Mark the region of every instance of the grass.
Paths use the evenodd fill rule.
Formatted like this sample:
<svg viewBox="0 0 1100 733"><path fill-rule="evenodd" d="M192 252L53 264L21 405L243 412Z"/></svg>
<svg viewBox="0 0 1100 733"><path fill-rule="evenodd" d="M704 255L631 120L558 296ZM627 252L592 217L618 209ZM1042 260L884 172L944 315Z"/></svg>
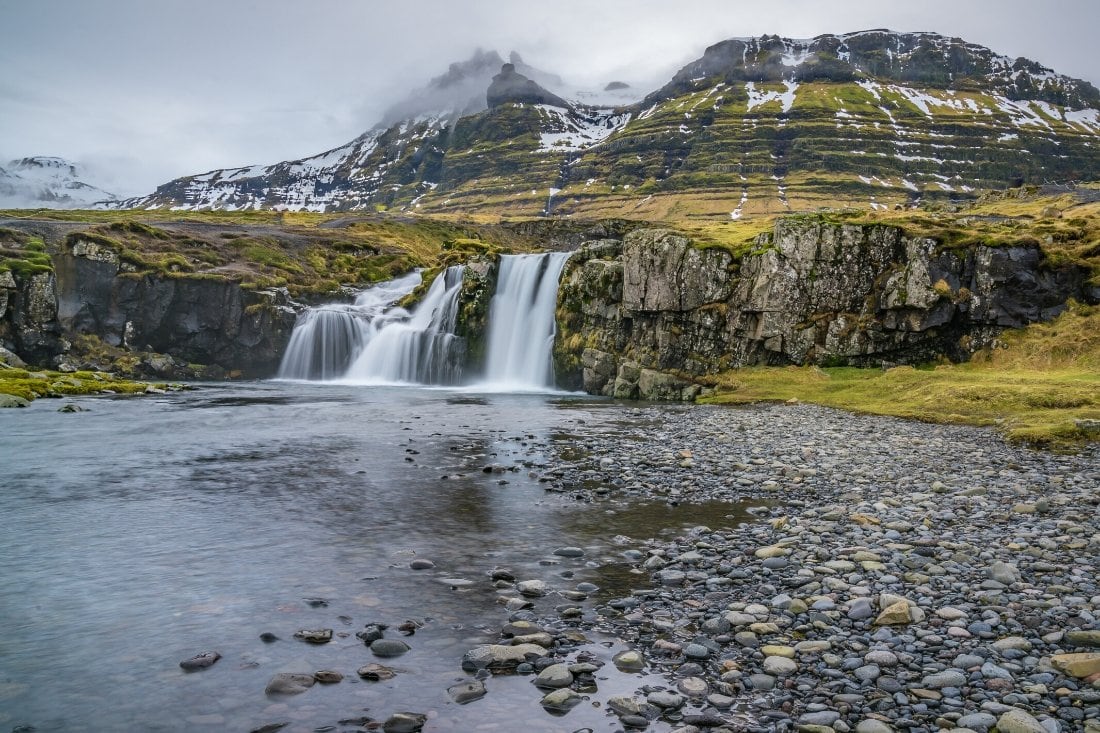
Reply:
<svg viewBox="0 0 1100 733"><path fill-rule="evenodd" d="M1100 430L1090 428L1088 421L1100 421L1100 308L1075 305L1054 321L1005 334L1000 346L979 353L971 363L928 368L898 367L889 370L801 367L739 369L724 373L717 379L717 395L702 401L723 404L746 404L764 401L801 401L867 414L888 415L935 423L995 426L1011 442L1058 450L1072 450L1086 442L1100 440Z"/></svg>

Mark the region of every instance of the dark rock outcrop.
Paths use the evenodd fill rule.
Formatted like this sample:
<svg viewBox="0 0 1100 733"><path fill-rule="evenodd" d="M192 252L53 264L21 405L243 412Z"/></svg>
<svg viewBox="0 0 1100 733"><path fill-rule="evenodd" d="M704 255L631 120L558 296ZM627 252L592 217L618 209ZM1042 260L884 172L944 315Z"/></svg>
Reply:
<svg viewBox="0 0 1100 733"><path fill-rule="evenodd" d="M129 273L115 251L101 244L77 238L55 258L56 282L56 322L59 329L71 334L93 334L110 346L168 354L190 362L215 366L247 376L269 376L275 372L298 313L284 289L250 290L231 280L215 277L184 277Z"/></svg>
<svg viewBox="0 0 1100 733"><path fill-rule="evenodd" d="M511 63L502 64L500 73L495 76L487 91L487 102L489 107L493 108L510 103L533 104L543 104L566 108L570 106L566 101L542 87L534 81L516 71L515 65Z"/></svg>
<svg viewBox="0 0 1100 733"><path fill-rule="evenodd" d="M667 230L636 230L622 239L586 243L571 259L561 282L558 316L560 337L555 352L558 380L565 386L625 398L690 399L700 393L696 378L738 366L807 364L870 366L928 361L944 356L957 361L992 343L1003 330L1054 318L1072 297L1094 302L1098 296L1081 267L1047 265L1038 246L977 247L954 252L929 239L908 237L895 227L833 224L809 217L779 220L773 232L759 236L752 251L739 259L724 249L699 249L685 238Z"/></svg>
<svg viewBox="0 0 1100 733"><path fill-rule="evenodd" d="M50 363L56 356L66 350L68 346L62 336L60 326L57 321L57 310L55 296L55 278L53 272L41 272L23 276L8 271L0 273L0 345L5 345L26 362L37 365Z"/></svg>

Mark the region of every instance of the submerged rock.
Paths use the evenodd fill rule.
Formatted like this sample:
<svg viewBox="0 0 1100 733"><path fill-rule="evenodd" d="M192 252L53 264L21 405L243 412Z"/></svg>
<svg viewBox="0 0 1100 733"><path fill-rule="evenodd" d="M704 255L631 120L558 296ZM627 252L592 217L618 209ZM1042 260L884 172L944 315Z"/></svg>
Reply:
<svg viewBox="0 0 1100 733"><path fill-rule="evenodd" d="M466 704L482 698L487 694L487 690L483 682L479 680L471 680L471 681L455 684L448 688L448 693L452 700L459 704Z"/></svg>
<svg viewBox="0 0 1100 733"><path fill-rule="evenodd" d="M540 701L540 705L552 715L563 715L583 701L581 695L567 688L555 690L546 694Z"/></svg>
<svg viewBox="0 0 1100 733"><path fill-rule="evenodd" d="M332 629L318 629L314 630L299 630L293 635L299 639L312 644L324 644L331 641L334 633Z"/></svg>
<svg viewBox="0 0 1100 733"><path fill-rule="evenodd" d="M386 658L401 656L410 650L410 646L400 640L383 638L374 640L370 644L370 648L373 654L379 657Z"/></svg>
<svg viewBox="0 0 1100 733"><path fill-rule="evenodd" d="M316 680L312 673L278 673L270 680L265 689L265 693L271 695L295 695L305 692L315 684Z"/></svg>
<svg viewBox="0 0 1100 733"><path fill-rule="evenodd" d="M212 651L206 651L180 662L179 666L186 671L196 671L210 667L221 658L220 652Z"/></svg>

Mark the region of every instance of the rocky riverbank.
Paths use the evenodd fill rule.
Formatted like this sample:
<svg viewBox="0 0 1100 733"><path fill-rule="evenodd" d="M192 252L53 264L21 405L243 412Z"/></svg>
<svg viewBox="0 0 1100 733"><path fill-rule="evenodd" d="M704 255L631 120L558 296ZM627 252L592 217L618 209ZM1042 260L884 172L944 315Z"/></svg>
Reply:
<svg viewBox="0 0 1100 733"><path fill-rule="evenodd" d="M542 576L503 564L486 570L484 580L450 580L464 589L490 583L502 608L499 631L453 662L456 677L446 696L455 705L477 704L497 717L526 694L514 686L501 693L500 677L530 679L529 702L562 719L561 731L594 731L569 723L573 709L602 710L613 731L867 733L957 731L1039 733L1100 730L1100 517L1100 465L1095 450L1070 457L1011 447L992 431L853 415L803 404L747 408L664 406L594 413L571 431L531 445L547 457L526 465L549 493L582 502L606 529L592 545L547 547ZM405 674L399 660L419 644L417 620L395 628L372 622L356 634L376 660L356 670L369 686ZM641 504L666 507L665 527L676 526L670 512L695 512L707 522L670 536L647 537L653 525L610 537ZM388 731L446 730L446 708L396 714L364 723ZM266 694L279 698L340 680L331 671L273 676ZM299 631L306 642L327 644L333 630ZM434 561L411 560L408 572L439 573ZM503 465L488 464L484 473L512 475ZM184 664L217 660L204 654Z"/></svg>
<svg viewBox="0 0 1100 733"><path fill-rule="evenodd" d="M603 711L611 731L867 733L957 731L1039 733L1100 730L1100 531L1097 454L1058 455L1011 447L990 430L851 415L805 404L742 408L664 405L594 412L570 431L531 445L547 459L526 464L548 493L575 500L605 529L585 546L545 547L544 574L500 564L478 581L455 579L464 588L490 583L503 610L497 632L453 662L457 674L446 695L456 705L474 704L496 717L525 694L514 686L501 693L501 678L530 679L529 702L562 719L561 731L586 731L574 709ZM418 644L415 621L393 630L374 622L357 634L378 660L357 670L366 683L384 682L402 673L398 659ZM400 713L372 723L386 730L447 730L447 710ZM268 694L293 694L328 679L323 670L296 681L275 677ZM616 534L645 505L665 508L665 520ZM700 524L670 536L653 527L676 527L672 511L700 517ZM434 562L420 558L409 563L409 572L439 572ZM488 464L484 473L512 476L502 465Z"/></svg>
<svg viewBox="0 0 1100 733"><path fill-rule="evenodd" d="M759 499L758 521L734 527L698 527L677 538L633 541L624 555L636 576L630 594L602 600L587 617L593 627L619 636L638 652L631 665L666 676L664 689L651 686L608 703L626 728L642 728L659 719L685 733L698 730L929 731L944 728L1035 732L1100 730L1100 593L1095 572L1100 565L1099 464L1095 452L1068 457L1011 448L989 431L853 416L809 406L779 406L744 410L644 408L632 412L633 430L607 429L564 443L574 456L544 477L549 487L618 512L629 503L658 497L670 503ZM578 686L583 672L575 671L568 685Z"/></svg>

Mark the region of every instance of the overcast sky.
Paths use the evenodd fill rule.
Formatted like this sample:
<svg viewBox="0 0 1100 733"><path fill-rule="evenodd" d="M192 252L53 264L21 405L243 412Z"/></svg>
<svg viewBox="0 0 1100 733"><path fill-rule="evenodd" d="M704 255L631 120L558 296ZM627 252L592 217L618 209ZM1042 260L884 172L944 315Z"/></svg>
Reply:
<svg viewBox="0 0 1100 733"><path fill-rule="evenodd" d="M1095 0L835 0L540 0L406 0L0 0L0 161L31 155L58 155L86 164L103 187L123 195L143 194L173 177L217 168L298 158L341 145L371 127L388 105L409 88L419 86L477 48L519 52L529 64L561 75L571 87L591 89L615 78L653 88L712 43L729 37L768 34L802 37L882 27L903 31L926 30L965 38L1010 56L1027 56L1056 70L1100 85L1100 3Z"/></svg>

